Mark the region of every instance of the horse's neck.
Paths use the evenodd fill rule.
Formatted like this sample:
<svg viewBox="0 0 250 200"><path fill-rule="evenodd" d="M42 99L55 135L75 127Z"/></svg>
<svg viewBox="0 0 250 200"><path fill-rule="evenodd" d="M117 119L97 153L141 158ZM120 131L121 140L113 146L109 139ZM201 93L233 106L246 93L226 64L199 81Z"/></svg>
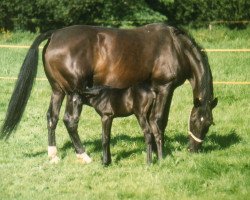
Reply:
<svg viewBox="0 0 250 200"><path fill-rule="evenodd" d="M199 46L187 36L185 34L181 34L178 36L178 40L174 40L177 51L181 43L183 45L182 48L185 48L184 54L186 55L184 57L189 61L185 64L189 63L189 70L188 76L187 76L191 84L193 91L193 95L194 99L196 98L206 100L211 100L213 97L213 91L212 76L209 64L205 55L201 51ZM184 51L179 50L179 52L183 52ZM173 37L174 38L177 36ZM187 66L186 64L185 67Z"/></svg>
<svg viewBox="0 0 250 200"><path fill-rule="evenodd" d="M191 84L193 91L193 97L196 98L204 100L209 100L213 99L213 91L212 76L209 66L204 65L203 63L199 62L199 64L195 65L194 64L191 68L192 70L192 74L190 79L189 80Z"/></svg>

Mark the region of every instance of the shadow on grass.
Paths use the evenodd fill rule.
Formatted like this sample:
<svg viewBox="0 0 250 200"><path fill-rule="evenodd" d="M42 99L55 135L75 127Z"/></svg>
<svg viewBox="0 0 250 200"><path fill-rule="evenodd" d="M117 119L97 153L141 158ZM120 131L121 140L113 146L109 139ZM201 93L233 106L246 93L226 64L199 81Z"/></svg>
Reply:
<svg viewBox="0 0 250 200"><path fill-rule="evenodd" d="M29 153L24 153L24 156L29 158L42 156L43 155L47 154L47 151L37 151L39 152Z"/></svg>
<svg viewBox="0 0 250 200"><path fill-rule="evenodd" d="M235 144L239 143L241 140L240 136L236 134L236 130L231 130L226 134L220 135L222 134L213 133L209 133L205 140L203 147L201 151L201 152L205 153L210 152L215 150L226 149L230 147ZM179 144L181 148L179 149L183 149L183 147L188 147L189 140L187 134L183 133L178 133L172 137L165 136L165 146L164 144L165 155L171 155L173 150L176 148L174 145L175 142L179 143Z"/></svg>
<svg viewBox="0 0 250 200"><path fill-rule="evenodd" d="M208 136L208 141L209 139L210 143L204 146L203 150L205 151L203 152L210 152L216 150L222 149L226 149L235 144L239 143L241 140L240 136L236 134L236 131L234 130L230 130L228 134L221 135L216 133L213 133Z"/></svg>
<svg viewBox="0 0 250 200"><path fill-rule="evenodd" d="M133 142L140 143L144 143L144 139L143 136L132 137L128 135L122 134L118 135L117 135L113 137L111 135L111 140L110 144L113 146L117 145L118 143L125 142L129 144L130 143L135 143ZM94 150L97 151L101 151L102 149L101 139L95 139L97 140L89 141L85 141L84 144L85 146L92 145L94 146Z"/></svg>
<svg viewBox="0 0 250 200"><path fill-rule="evenodd" d="M115 162L118 162L122 159L129 157L133 154L140 153L146 149L146 148L143 136L132 137L124 134L121 134L111 138L111 154L114 156L112 153L112 147L120 143L124 143L126 144L123 150L119 150L114 157L116 157ZM232 130L227 134L220 135L216 133L212 133L207 136L206 141L203 148L201 152L205 153L210 152L215 150L226 149L235 144L239 143L241 140L240 136L236 134L236 130ZM172 155L172 151L180 150L188 146L188 136L183 133L176 133L173 137L165 136L165 142L163 152L164 155ZM102 148L101 139L96 139L94 140L88 140L83 143L88 149L91 148L95 152L102 152ZM73 148L72 141L68 141L59 149L62 160L66 155L67 150ZM28 153L25 154L26 157L35 157L47 154L47 151L38 151L40 152ZM130 148L135 142L137 147L132 149ZM179 149L175 144L177 141Z"/></svg>
<svg viewBox="0 0 250 200"><path fill-rule="evenodd" d="M238 135L237 134L235 130L231 130L226 134L219 134L215 132L209 133L205 140L205 141L202 148L201 153L205 153L217 150L230 148L231 146L240 142L241 140L240 136ZM164 154L167 155L171 155L173 151L178 151L178 149L182 150L183 148L187 148L189 142L188 135L184 133L178 133L171 137L165 136ZM177 148L175 144L175 143L177 142L178 143Z"/></svg>
<svg viewBox="0 0 250 200"><path fill-rule="evenodd" d="M115 162L119 162L121 159L129 157L133 154L142 152L144 149L144 140L143 136L132 137L128 135L122 134L111 137L110 145L111 153L111 155L116 157ZM102 152L102 144L101 139L95 139L97 140L88 141L84 142L84 144L87 148L90 146L92 146L93 151ZM112 153L113 152L112 148L115 148L113 147L120 144L126 144L123 150L117 150L119 151L115 154L116 153ZM134 143L138 144L136 145L137 147L132 149L129 147L133 146Z"/></svg>
<svg viewBox="0 0 250 200"><path fill-rule="evenodd" d="M132 137L128 135L122 134L114 137L111 137L111 141L110 145L111 151L112 156L116 156L116 158L115 162L117 162L122 159L130 156L131 155L135 153L141 152L145 149L143 148L139 148L143 146L144 148L144 140L143 136L133 137ZM101 154L102 150L102 146L101 139L97 139L93 140L89 140L83 141L83 144L87 149L91 149L91 151L98 152ZM61 156L62 159L65 158L67 150L73 148L72 142L70 141L68 141L60 148L59 149ZM119 143L127 143L128 148L124 147L124 150L120 151L117 153L116 154L112 153L112 150L113 146L117 145ZM135 148L131 150L129 147L132 146L133 142L134 143L138 144L138 148Z"/></svg>

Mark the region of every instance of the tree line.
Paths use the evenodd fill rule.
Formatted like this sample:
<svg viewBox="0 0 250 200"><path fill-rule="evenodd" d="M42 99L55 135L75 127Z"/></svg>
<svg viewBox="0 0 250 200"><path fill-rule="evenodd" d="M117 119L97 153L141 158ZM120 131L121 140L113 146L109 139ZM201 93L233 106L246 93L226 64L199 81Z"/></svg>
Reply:
<svg viewBox="0 0 250 200"><path fill-rule="evenodd" d="M235 21L246 20L250 19L250 0L31 0L1 0L0 5L0 28L8 30L18 30L41 31L58 28L75 24L102 25L102 26L121 27L137 26L155 22L161 22L180 25L189 25L195 27L207 26L210 22L218 20Z"/></svg>

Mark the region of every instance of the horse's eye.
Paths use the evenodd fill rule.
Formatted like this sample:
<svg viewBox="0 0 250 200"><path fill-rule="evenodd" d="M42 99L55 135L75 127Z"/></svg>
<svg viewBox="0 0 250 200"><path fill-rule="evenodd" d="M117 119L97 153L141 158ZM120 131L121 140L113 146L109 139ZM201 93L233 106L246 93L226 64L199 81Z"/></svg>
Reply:
<svg viewBox="0 0 250 200"><path fill-rule="evenodd" d="M200 119L202 123L204 120L204 118L202 117Z"/></svg>

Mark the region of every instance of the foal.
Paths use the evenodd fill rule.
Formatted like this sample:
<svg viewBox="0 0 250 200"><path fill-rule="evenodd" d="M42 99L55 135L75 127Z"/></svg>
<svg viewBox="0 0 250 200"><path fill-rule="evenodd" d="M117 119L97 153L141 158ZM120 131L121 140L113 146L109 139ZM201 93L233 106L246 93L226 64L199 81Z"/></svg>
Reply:
<svg viewBox="0 0 250 200"><path fill-rule="evenodd" d="M98 86L91 88L86 89L83 93L87 100L86 104L93 107L101 117L102 125L102 135L103 157L103 164L107 165L111 163L110 145L110 135L113 118L120 117L125 117L130 115L135 114L135 115L144 134L145 140L147 147L147 162L149 165L152 161L152 133L154 136L156 141L157 149L158 159L162 159L162 136L159 131L157 124L150 120L151 108L152 110L155 102L155 94L148 85L144 83L135 85L126 89L113 88L106 86Z"/></svg>

